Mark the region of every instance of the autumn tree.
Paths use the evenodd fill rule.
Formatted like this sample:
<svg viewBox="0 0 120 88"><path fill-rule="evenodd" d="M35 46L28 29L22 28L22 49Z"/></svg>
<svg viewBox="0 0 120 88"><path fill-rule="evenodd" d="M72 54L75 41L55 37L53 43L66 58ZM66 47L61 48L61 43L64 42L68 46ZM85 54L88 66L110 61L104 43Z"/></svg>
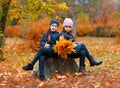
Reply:
<svg viewBox="0 0 120 88"><path fill-rule="evenodd" d="M57 1L53 0L48 0L50 1L44 0L0 0L0 34L1 32L0 39L0 48L1 46L0 54L1 54L0 58L2 58L2 47L4 43L3 44L4 37L3 39L4 35L5 28L7 15L8 14L10 18L10 20L17 19L18 23L20 23L20 24L24 22L27 19L29 19L29 21L33 22L39 18L41 17L50 16L56 18L54 17L58 17L57 16L56 12L59 11L63 11L67 9L67 7L66 3L62 2L64 3L58 3ZM9 9L9 14L8 12Z"/></svg>
<svg viewBox="0 0 120 88"><path fill-rule="evenodd" d="M29 18L31 22L33 22L39 18L41 18L46 16L55 17L53 18L57 17L58 14L56 13L59 11L64 11L68 8L66 4L66 3L63 2L61 3L62 2L58 3L57 1L53 0L47 0L49 1L45 0L18 0L20 1L16 0L13 0L11 4L10 13L9 11L10 18L11 20L15 18L15 19L19 19L20 22L24 20Z"/></svg>
<svg viewBox="0 0 120 88"><path fill-rule="evenodd" d="M6 20L8 12L10 6L11 0L0 0L0 59L3 59L3 55L2 48L4 44L4 33L6 24Z"/></svg>

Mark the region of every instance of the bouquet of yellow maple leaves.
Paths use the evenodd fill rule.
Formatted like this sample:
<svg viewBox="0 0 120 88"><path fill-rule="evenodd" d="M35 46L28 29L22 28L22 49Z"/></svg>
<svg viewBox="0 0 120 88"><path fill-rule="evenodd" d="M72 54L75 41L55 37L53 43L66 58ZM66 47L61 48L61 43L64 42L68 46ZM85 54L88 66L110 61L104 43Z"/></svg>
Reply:
<svg viewBox="0 0 120 88"><path fill-rule="evenodd" d="M63 37L65 36L61 36L59 41L56 41L56 44L53 48L57 54L63 58L63 59L67 59L67 55L73 53L71 52L75 52L73 42L72 44L72 40L67 40Z"/></svg>

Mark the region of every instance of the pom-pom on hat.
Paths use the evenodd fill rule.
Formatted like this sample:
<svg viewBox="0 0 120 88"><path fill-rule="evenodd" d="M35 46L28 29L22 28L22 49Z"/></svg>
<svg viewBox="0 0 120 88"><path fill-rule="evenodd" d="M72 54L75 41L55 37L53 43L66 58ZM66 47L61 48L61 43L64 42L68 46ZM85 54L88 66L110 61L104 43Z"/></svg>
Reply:
<svg viewBox="0 0 120 88"><path fill-rule="evenodd" d="M56 24L59 26L59 22L56 20L51 20L50 25L50 26L55 23Z"/></svg>
<svg viewBox="0 0 120 88"><path fill-rule="evenodd" d="M73 22L71 18L65 18L65 20L63 22L63 28L65 26L69 26L73 27Z"/></svg>

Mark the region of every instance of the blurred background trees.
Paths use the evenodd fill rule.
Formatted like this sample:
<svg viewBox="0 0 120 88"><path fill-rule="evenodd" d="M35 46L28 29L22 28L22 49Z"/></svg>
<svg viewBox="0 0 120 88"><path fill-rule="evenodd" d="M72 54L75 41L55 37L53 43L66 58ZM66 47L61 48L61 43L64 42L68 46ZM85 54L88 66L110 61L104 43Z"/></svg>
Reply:
<svg viewBox="0 0 120 88"><path fill-rule="evenodd" d="M25 39L25 40L30 42L30 46L34 51L38 50L39 46L39 42L42 35L49 27L49 23L51 19L58 19L62 24L62 20L63 22L64 18L69 17L73 19L74 23L74 32L78 37L81 36L87 36L106 37L115 37L116 41L120 43L120 0L0 0L0 27L4 27L0 29L1 31L1 35L5 35L5 37L17 37ZM2 22L3 18L6 19L8 20L4 22ZM59 32L60 30L61 32L62 27L60 24ZM5 6L8 8L4 9L3 10L3 6ZM8 13L4 13L4 12L8 12ZM5 27L6 24L6 29ZM9 8L9 12L8 11Z"/></svg>
<svg viewBox="0 0 120 88"><path fill-rule="evenodd" d="M29 29L30 22L31 23L38 21L40 19L47 20L53 19L57 19L62 23L65 17L71 17L74 21L74 33L76 33L78 37L79 36L84 36L89 35L89 36L108 37L114 37L118 34L120 24L119 19L120 15L119 11L120 5L120 1L118 0L33 0L13 0L11 4L7 22L9 26L10 25L14 26L17 25L22 25L21 28L22 26L21 34L18 33L19 36L24 37L25 37L25 33L22 33ZM8 36L10 37L7 33L6 36ZM45 21L46 25L49 25L46 23ZM24 28L27 27L26 29ZM49 24L49 21L48 22Z"/></svg>

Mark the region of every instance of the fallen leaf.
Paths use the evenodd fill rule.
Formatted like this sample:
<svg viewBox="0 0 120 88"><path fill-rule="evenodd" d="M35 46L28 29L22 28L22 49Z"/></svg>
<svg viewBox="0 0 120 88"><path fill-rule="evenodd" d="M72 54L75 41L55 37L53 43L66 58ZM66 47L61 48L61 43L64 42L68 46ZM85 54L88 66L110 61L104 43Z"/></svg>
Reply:
<svg viewBox="0 0 120 88"><path fill-rule="evenodd" d="M45 88L46 87L48 83L43 81L44 82L38 83L40 84L36 87L41 88Z"/></svg>

